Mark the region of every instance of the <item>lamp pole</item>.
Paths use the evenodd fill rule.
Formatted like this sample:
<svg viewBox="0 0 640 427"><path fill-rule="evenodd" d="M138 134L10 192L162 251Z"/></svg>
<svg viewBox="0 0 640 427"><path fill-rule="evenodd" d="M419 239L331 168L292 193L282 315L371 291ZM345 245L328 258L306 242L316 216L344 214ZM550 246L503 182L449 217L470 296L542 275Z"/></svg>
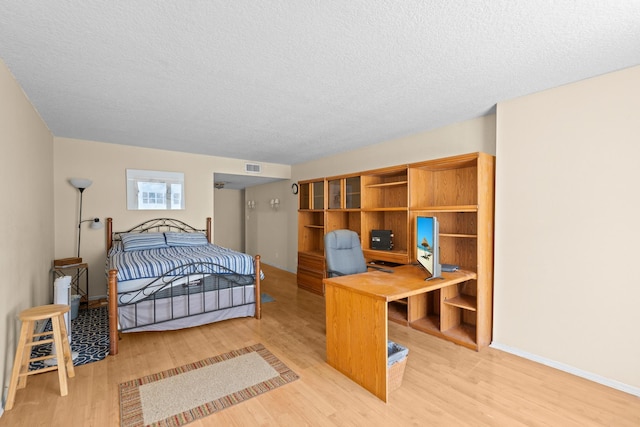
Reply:
<svg viewBox="0 0 640 427"><path fill-rule="evenodd" d="M103 227L98 218L94 218L90 220L82 220L83 193L85 189L92 185L92 181L88 179L73 178L68 181L76 188L80 193L79 216L78 221L78 232L77 253L77 257L80 258L81 236L81 227L83 222L93 221L91 228L98 229Z"/></svg>
<svg viewBox="0 0 640 427"><path fill-rule="evenodd" d="M80 195L79 217L78 222L78 233L77 254L78 259L80 256L81 233L82 215L83 193L83 192L86 188L78 188Z"/></svg>

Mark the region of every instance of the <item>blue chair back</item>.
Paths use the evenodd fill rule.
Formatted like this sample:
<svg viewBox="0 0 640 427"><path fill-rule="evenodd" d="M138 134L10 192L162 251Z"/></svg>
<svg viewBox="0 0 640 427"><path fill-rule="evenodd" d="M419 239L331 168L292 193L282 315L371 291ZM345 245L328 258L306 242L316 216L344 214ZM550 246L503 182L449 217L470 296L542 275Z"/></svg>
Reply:
<svg viewBox="0 0 640 427"><path fill-rule="evenodd" d="M329 232L324 237L325 254L328 277L332 277L367 272L367 267L360 241L356 232L349 230L342 229Z"/></svg>

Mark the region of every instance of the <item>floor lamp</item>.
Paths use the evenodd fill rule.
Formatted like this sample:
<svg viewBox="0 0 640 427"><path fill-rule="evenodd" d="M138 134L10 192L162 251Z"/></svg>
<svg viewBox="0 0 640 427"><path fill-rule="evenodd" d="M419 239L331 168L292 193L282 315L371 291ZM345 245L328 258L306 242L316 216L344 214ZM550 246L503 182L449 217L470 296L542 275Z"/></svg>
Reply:
<svg viewBox="0 0 640 427"><path fill-rule="evenodd" d="M100 222L99 218L94 218L86 220L82 220L82 216L83 194L84 190L89 187L92 183L92 181L88 179L73 178L68 181L80 192L80 197L78 227L77 257L80 258L81 234L81 229L82 223L87 222L91 222L90 228L95 229L100 229L105 226Z"/></svg>

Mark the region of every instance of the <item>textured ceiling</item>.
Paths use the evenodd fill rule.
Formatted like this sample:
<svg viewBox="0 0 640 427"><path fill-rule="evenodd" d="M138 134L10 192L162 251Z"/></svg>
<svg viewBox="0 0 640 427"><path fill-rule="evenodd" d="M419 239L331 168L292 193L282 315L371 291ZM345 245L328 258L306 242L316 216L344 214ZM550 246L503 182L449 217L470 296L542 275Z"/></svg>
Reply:
<svg viewBox="0 0 640 427"><path fill-rule="evenodd" d="M5 62L55 136L75 138L285 164L294 164L485 115L500 101L640 64L640 1L547 0L417 1L378 0L182 1L144 1L0 0L0 58Z"/></svg>

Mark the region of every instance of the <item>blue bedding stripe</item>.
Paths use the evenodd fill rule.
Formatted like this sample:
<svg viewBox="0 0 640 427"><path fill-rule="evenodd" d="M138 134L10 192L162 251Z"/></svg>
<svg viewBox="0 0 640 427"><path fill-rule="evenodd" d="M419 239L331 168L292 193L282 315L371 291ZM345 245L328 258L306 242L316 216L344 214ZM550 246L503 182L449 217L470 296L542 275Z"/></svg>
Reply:
<svg viewBox="0 0 640 427"><path fill-rule="evenodd" d="M121 242L115 242L109 253L108 268L118 270L117 280L122 281L137 279L159 277L164 273L174 268L194 262L212 262L223 266L239 274L254 274L254 259L249 255L245 254L212 244L201 246L172 247L132 251L123 251Z"/></svg>

